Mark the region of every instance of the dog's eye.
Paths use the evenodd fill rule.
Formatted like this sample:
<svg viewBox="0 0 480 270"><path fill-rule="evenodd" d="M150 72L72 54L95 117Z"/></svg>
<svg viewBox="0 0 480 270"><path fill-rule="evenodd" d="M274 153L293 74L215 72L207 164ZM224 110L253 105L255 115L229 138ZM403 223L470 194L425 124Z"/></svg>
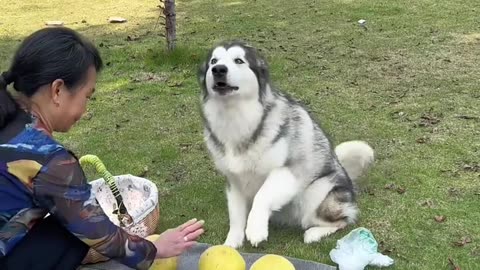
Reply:
<svg viewBox="0 0 480 270"><path fill-rule="evenodd" d="M242 59L238 58L237 58L234 60L236 64L241 64L245 63Z"/></svg>
<svg viewBox="0 0 480 270"><path fill-rule="evenodd" d="M213 64L217 63L217 59L213 58L212 60L211 58L211 64Z"/></svg>

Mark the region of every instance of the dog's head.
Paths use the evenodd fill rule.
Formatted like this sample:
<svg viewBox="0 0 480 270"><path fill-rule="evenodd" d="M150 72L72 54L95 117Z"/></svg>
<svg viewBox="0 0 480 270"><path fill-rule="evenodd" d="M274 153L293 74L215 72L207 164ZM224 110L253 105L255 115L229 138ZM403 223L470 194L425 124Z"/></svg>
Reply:
<svg viewBox="0 0 480 270"><path fill-rule="evenodd" d="M224 98L229 98L233 96L241 96L245 98L262 98L268 84L269 78L267 63L258 53L256 49L240 41L231 41L214 47L209 53L206 60L200 67L198 76L200 84L203 89L203 95L205 99L212 96Z"/></svg>

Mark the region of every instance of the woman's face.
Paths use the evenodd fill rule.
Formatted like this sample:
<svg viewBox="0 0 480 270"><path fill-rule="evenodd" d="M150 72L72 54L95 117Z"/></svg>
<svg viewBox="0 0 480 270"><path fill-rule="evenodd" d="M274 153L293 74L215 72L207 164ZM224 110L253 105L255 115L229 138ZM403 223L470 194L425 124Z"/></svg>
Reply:
<svg viewBox="0 0 480 270"><path fill-rule="evenodd" d="M74 89L69 89L64 85L55 86L55 81L52 85L55 89L53 97L56 107L52 115L52 123L51 123L53 131L58 132L67 132L83 115L86 111L86 107L89 100L95 91L96 79L97 74L95 69L93 66L88 69L86 80Z"/></svg>

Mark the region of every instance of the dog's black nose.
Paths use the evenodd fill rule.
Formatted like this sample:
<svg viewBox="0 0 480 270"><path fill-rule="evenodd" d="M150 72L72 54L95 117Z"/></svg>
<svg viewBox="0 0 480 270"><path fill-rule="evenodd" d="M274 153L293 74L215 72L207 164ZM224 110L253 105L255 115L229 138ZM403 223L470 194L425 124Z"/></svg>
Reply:
<svg viewBox="0 0 480 270"><path fill-rule="evenodd" d="M217 77L220 77L225 76L228 71L228 70L227 66L223 65L217 65L212 68L212 74Z"/></svg>

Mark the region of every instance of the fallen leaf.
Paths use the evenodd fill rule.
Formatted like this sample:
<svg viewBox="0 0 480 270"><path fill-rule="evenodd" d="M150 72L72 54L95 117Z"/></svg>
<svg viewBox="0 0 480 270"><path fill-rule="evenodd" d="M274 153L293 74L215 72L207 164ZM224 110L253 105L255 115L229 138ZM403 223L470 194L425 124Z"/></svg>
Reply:
<svg viewBox="0 0 480 270"><path fill-rule="evenodd" d="M391 184L386 184L384 188L387 189L392 190L396 188L396 185L393 183L389 183Z"/></svg>
<svg viewBox="0 0 480 270"><path fill-rule="evenodd" d="M402 194L406 192L406 188L400 186L396 186L394 183L386 184L384 188L390 190L395 190L397 193Z"/></svg>
<svg viewBox="0 0 480 270"><path fill-rule="evenodd" d="M418 123L415 124L415 126L424 127L432 126L438 124L440 121L440 117L443 117L440 115L434 114L431 112L427 112L429 113L424 113L419 119Z"/></svg>
<svg viewBox="0 0 480 270"><path fill-rule="evenodd" d="M133 37L129 35L128 37L127 35L126 41L136 41L140 39L140 37Z"/></svg>
<svg viewBox="0 0 480 270"><path fill-rule="evenodd" d="M473 166L467 164L463 166L463 169L466 170L472 170L473 168Z"/></svg>
<svg viewBox="0 0 480 270"><path fill-rule="evenodd" d="M460 240L453 243L454 246L461 247L465 246L467 244L471 243L472 241L470 237L462 237Z"/></svg>
<svg viewBox="0 0 480 270"><path fill-rule="evenodd" d="M87 114L86 112L82 118L85 120L91 120L93 116L93 113L89 112L87 112Z"/></svg>
<svg viewBox="0 0 480 270"><path fill-rule="evenodd" d="M471 120L480 120L480 117L467 115L457 115L456 117L460 119Z"/></svg>
<svg viewBox="0 0 480 270"><path fill-rule="evenodd" d="M436 222L441 223L443 223L446 219L446 217L444 216L435 216L434 218Z"/></svg>
<svg viewBox="0 0 480 270"><path fill-rule="evenodd" d="M446 174L450 177L457 177L461 174L458 173L461 172L457 169L453 169L451 170L447 169L443 169L439 171L441 171L441 172Z"/></svg>
<svg viewBox="0 0 480 270"><path fill-rule="evenodd" d="M168 182L179 182L183 180L186 177L187 173L185 170L179 167L180 168L175 168L169 175L166 180Z"/></svg>
<svg viewBox="0 0 480 270"><path fill-rule="evenodd" d="M373 188L365 187L363 191L369 195L372 196L376 195L375 194L375 192Z"/></svg>
<svg viewBox="0 0 480 270"><path fill-rule="evenodd" d="M480 164L464 164L463 166L463 170L469 172L480 172Z"/></svg>
<svg viewBox="0 0 480 270"><path fill-rule="evenodd" d="M421 204L421 205L429 208L433 208L434 206L434 205L433 201L429 200L427 200L422 203Z"/></svg>
<svg viewBox="0 0 480 270"><path fill-rule="evenodd" d="M167 84L170 87L179 87L183 85L183 81L177 80L179 81L175 80L170 80L172 81L168 81Z"/></svg>
<svg viewBox="0 0 480 270"><path fill-rule="evenodd" d="M451 187L453 188L449 188L448 191L449 196L455 197L459 197L460 195L460 191L458 189Z"/></svg>
<svg viewBox="0 0 480 270"><path fill-rule="evenodd" d="M164 74L151 73L147 72L142 72L138 74L136 74L134 78L132 76L132 82L163 82L167 81L168 77Z"/></svg>
<svg viewBox="0 0 480 270"><path fill-rule="evenodd" d="M402 111L396 111L392 113L392 118L396 119L406 116L406 113Z"/></svg>
<svg viewBox="0 0 480 270"><path fill-rule="evenodd" d="M379 249L382 254L388 254L393 252L394 248L391 247L385 244L384 241L380 241L379 244Z"/></svg>
<svg viewBox="0 0 480 270"><path fill-rule="evenodd" d="M453 259L449 257L448 259L449 263L449 264L452 268L454 270L461 270L459 266L454 263Z"/></svg>
<svg viewBox="0 0 480 270"><path fill-rule="evenodd" d="M147 174L149 170L148 166L144 166L143 171L137 176L141 177L145 177Z"/></svg>
<svg viewBox="0 0 480 270"><path fill-rule="evenodd" d="M422 136L424 137L421 137L417 139L416 140L417 143L422 144L427 143L428 139L426 136Z"/></svg>
<svg viewBox="0 0 480 270"><path fill-rule="evenodd" d="M179 145L181 150L186 150L190 148L192 144L188 143L182 143Z"/></svg>

